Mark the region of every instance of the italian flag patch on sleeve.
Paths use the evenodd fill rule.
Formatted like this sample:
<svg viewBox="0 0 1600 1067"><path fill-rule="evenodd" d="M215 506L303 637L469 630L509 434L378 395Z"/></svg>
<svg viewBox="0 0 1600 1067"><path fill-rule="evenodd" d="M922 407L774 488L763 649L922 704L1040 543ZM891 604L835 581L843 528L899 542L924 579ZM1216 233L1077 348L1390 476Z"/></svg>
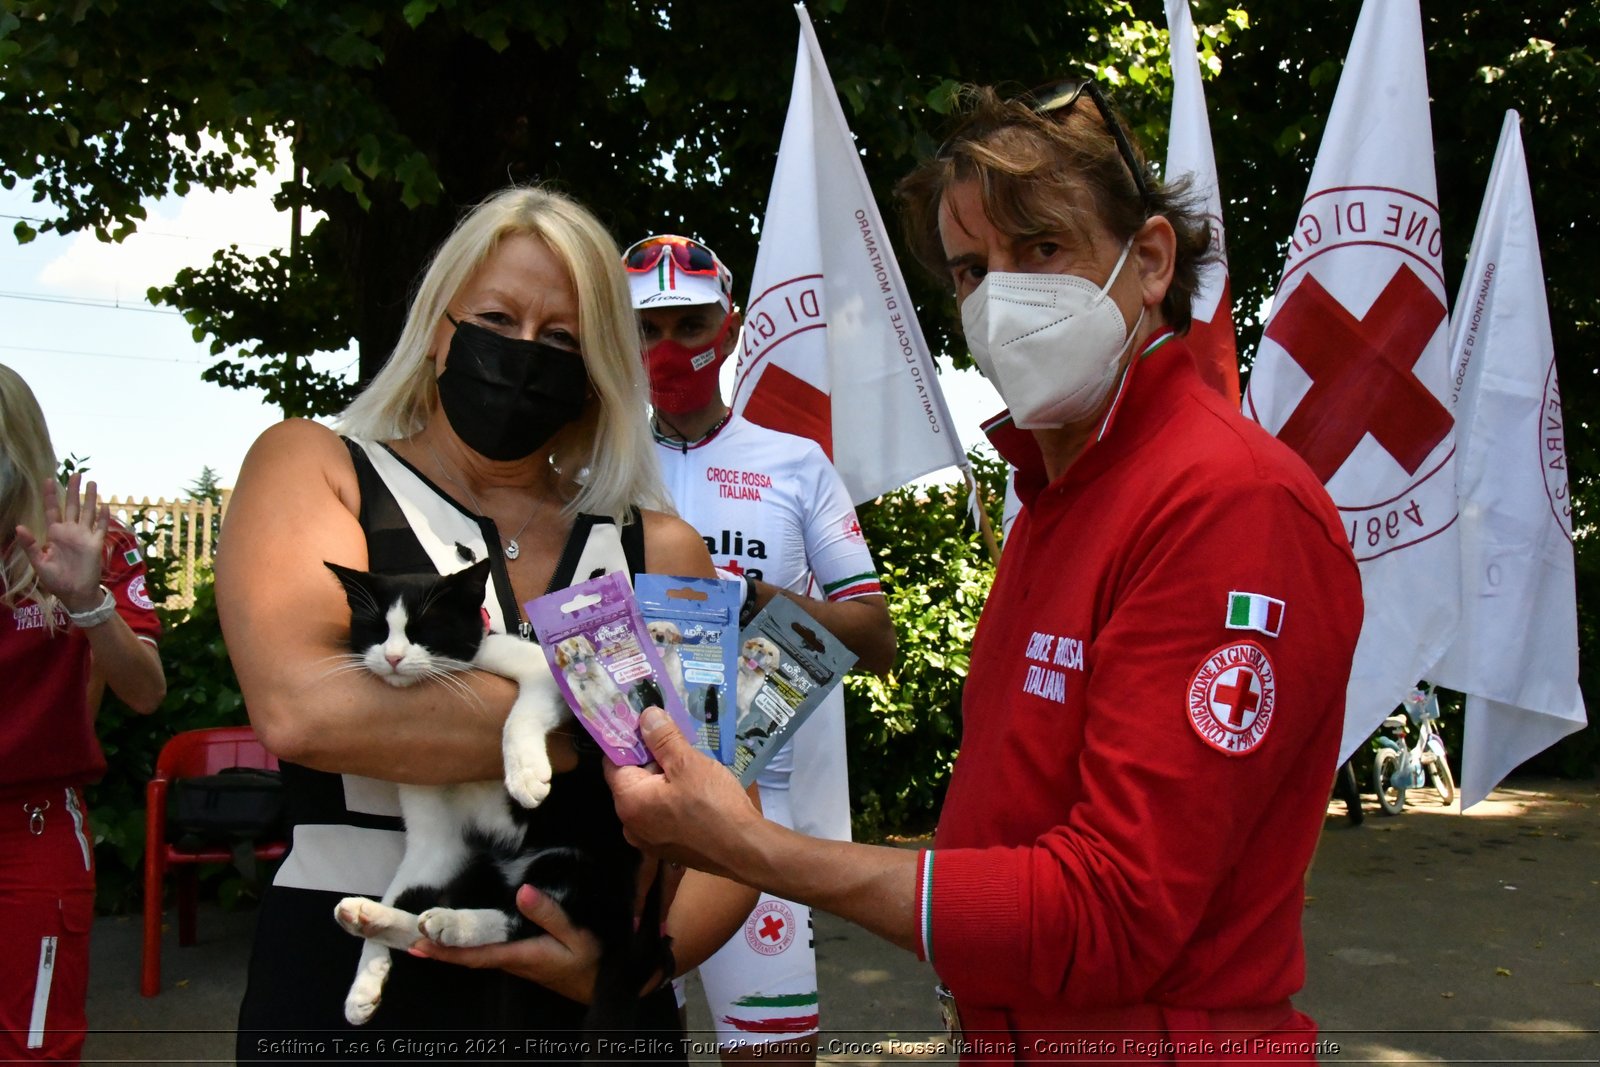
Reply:
<svg viewBox="0 0 1600 1067"><path fill-rule="evenodd" d="M1260 594L1234 591L1229 594L1228 607L1225 628L1236 630L1251 630L1275 637L1280 633L1285 607L1284 601Z"/></svg>
<svg viewBox="0 0 1600 1067"><path fill-rule="evenodd" d="M140 562L142 557L137 549L130 549L124 552L123 558L126 564L130 566L134 565Z"/></svg>

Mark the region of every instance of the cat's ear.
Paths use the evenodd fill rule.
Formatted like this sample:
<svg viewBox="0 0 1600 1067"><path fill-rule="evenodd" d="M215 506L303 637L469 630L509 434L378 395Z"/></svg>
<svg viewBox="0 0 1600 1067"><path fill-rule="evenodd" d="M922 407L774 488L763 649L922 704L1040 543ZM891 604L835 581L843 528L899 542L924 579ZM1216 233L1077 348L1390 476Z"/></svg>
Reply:
<svg viewBox="0 0 1600 1067"><path fill-rule="evenodd" d="M487 581L490 571L490 560L486 558L454 572L440 576L437 587L438 596L432 600L447 611L479 606L485 601Z"/></svg>
<svg viewBox="0 0 1600 1067"><path fill-rule="evenodd" d="M364 580L366 576L364 572L342 566L325 560L324 565L333 573L347 593L367 589Z"/></svg>
<svg viewBox="0 0 1600 1067"><path fill-rule="evenodd" d="M491 564L490 558L485 558L447 576L451 583L465 590L477 593L475 599L481 600L487 585Z"/></svg>

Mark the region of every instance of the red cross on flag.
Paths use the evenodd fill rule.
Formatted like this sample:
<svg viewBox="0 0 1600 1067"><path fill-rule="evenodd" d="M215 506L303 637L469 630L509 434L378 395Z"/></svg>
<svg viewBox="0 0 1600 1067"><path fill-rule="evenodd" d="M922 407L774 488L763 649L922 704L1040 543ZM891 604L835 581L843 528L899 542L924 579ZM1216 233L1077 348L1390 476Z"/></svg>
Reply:
<svg viewBox="0 0 1600 1067"><path fill-rule="evenodd" d="M1348 685L1341 759L1359 746L1437 660L1455 635L1460 606L1454 427L1449 408L1445 292L1419 0L1367 0L1361 11L1244 401L1244 411L1300 454L1323 482L1339 510L1364 579L1365 617Z"/></svg>
<svg viewBox="0 0 1600 1067"><path fill-rule="evenodd" d="M1585 724L1586 712L1578 681L1578 646L1571 508L1564 444L1564 423L1531 194L1516 111L1508 111L1451 323L1450 346L1459 457L1457 476L1461 514L1463 615L1460 633L1446 657L1428 677L1467 694L1461 782L1463 810L1481 800L1517 765Z"/></svg>
<svg viewBox="0 0 1600 1067"><path fill-rule="evenodd" d="M950 418L918 320L804 5L796 4L801 32L791 97L760 239L734 379L733 410L753 422L816 440L833 461L854 503L863 503L924 474L950 466L967 467L965 452Z"/></svg>
<svg viewBox="0 0 1600 1067"><path fill-rule="evenodd" d="M1203 267L1193 302L1193 318L1186 339L1203 377L1235 404L1240 403L1240 386L1219 185L1188 0L1166 0L1173 82L1173 95L1168 150L1164 174L1169 181L1190 174L1210 225L1213 246L1219 258Z"/></svg>

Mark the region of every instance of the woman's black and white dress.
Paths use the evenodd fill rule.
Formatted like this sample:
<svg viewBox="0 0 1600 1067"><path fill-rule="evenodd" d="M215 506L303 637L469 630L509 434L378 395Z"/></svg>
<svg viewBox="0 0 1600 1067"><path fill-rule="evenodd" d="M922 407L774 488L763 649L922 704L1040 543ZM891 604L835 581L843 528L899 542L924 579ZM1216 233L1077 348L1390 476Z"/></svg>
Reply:
<svg viewBox="0 0 1600 1067"><path fill-rule="evenodd" d="M293 833L291 847L263 900L238 1024L237 1055L240 1061L373 1058L390 1061L577 1058L583 1007L527 981L493 970L478 971L396 953L382 1003L369 1024L352 1028L343 1017L344 1000L355 973L362 942L339 928L332 915L337 900L350 895L382 897L405 849L395 784L350 774L334 774L284 762L283 772ZM465 509L385 445L347 440L361 494L359 521L367 539L370 571L385 574L451 572L488 555L492 574L484 606L493 631L527 634L509 581L498 532L492 522ZM606 572L637 573L645 568L642 523L636 519L620 528L608 518L578 515L548 588L555 590ZM574 771L559 775L543 810L592 824L594 834L622 834L596 755L588 755ZM674 1040L680 1024L670 987L641 1002L640 1032L662 1035L661 1041L640 1039L634 1058L682 1059Z"/></svg>

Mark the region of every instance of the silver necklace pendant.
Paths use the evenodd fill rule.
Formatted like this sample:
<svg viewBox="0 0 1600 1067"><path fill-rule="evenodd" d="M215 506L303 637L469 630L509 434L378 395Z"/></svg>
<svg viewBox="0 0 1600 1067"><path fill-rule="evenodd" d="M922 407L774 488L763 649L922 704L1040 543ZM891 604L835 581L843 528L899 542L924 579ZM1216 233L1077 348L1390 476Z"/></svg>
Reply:
<svg viewBox="0 0 1600 1067"><path fill-rule="evenodd" d="M506 558L513 560L517 559L520 553L520 549L517 540L513 539L506 543L505 549L505 553Z"/></svg>

